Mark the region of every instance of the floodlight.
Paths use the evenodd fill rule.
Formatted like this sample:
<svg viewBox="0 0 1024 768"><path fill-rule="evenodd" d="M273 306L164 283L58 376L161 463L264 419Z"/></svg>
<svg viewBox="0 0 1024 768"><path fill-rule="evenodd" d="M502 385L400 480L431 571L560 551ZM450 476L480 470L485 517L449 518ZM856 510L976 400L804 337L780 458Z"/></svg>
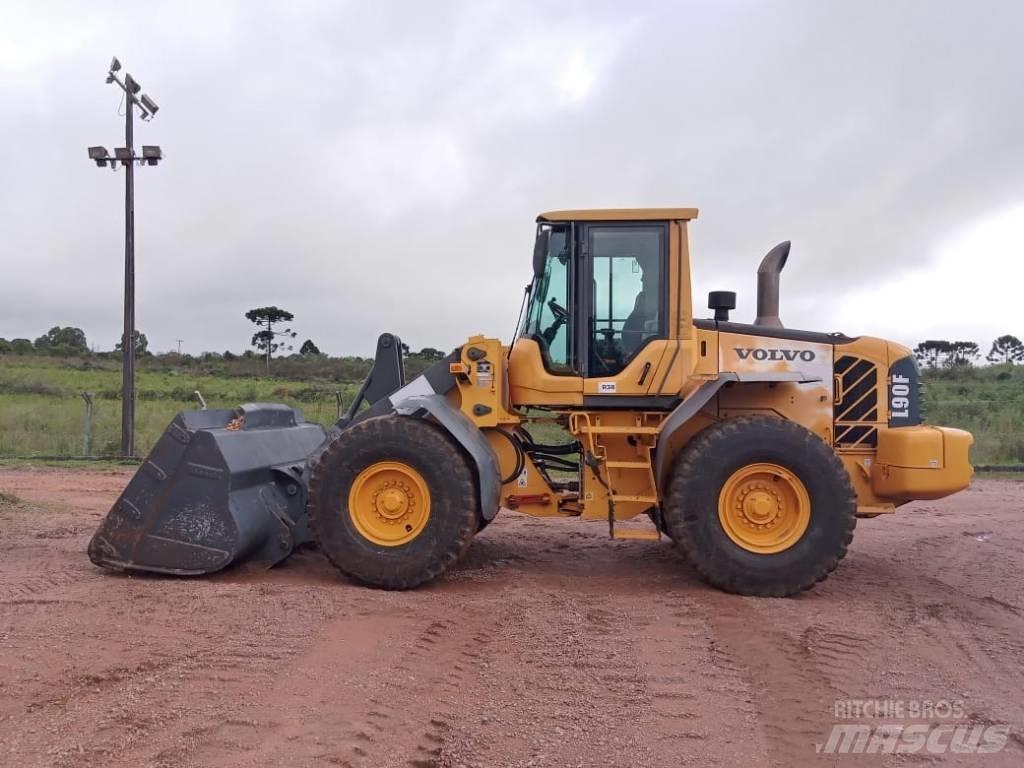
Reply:
<svg viewBox="0 0 1024 768"><path fill-rule="evenodd" d="M157 165L162 158L162 151L160 147L155 145L144 145L142 148L142 157L149 166Z"/></svg>
<svg viewBox="0 0 1024 768"><path fill-rule="evenodd" d="M128 91L133 95L137 93L141 90L141 86L136 82L130 74L126 73L125 78L125 86Z"/></svg>
<svg viewBox="0 0 1024 768"><path fill-rule="evenodd" d="M143 93L140 98L141 105L152 115L155 115L159 108L157 104L146 94Z"/></svg>
<svg viewBox="0 0 1024 768"><path fill-rule="evenodd" d="M109 68L110 72L118 72L121 68L121 64L115 55L112 59Z"/></svg>
<svg viewBox="0 0 1024 768"><path fill-rule="evenodd" d="M119 147L114 150L116 159L127 166L133 159L133 154L131 150L125 147Z"/></svg>
<svg viewBox="0 0 1024 768"><path fill-rule="evenodd" d="M88 154L90 159L94 160L98 167L104 167L109 159L109 152L105 147L101 146L88 147Z"/></svg>

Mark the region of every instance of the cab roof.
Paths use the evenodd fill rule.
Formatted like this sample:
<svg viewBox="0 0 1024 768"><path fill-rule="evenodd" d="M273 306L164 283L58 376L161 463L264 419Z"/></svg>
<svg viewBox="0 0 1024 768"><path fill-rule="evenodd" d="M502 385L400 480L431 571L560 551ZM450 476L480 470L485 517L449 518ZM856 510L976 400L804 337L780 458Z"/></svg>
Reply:
<svg viewBox="0 0 1024 768"><path fill-rule="evenodd" d="M689 220L696 219L698 215L698 208L618 208L614 209L584 209L552 211L541 213L536 220L541 223L550 222L585 221L616 221Z"/></svg>

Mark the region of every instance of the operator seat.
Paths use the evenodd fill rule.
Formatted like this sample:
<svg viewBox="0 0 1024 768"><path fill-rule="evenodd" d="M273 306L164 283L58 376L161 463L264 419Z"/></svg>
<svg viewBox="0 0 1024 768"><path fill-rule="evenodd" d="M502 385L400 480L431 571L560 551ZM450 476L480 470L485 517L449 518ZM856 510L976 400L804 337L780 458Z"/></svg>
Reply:
<svg viewBox="0 0 1024 768"><path fill-rule="evenodd" d="M623 324L622 335L623 356L628 359L637 351L649 335L656 333L658 316L658 299L656 291L644 288L637 295L634 308Z"/></svg>

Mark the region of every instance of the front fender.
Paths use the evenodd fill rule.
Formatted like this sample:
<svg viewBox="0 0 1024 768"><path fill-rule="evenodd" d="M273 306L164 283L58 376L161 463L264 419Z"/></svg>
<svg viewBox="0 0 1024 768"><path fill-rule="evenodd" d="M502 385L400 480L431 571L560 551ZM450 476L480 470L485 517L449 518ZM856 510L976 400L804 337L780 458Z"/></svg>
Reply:
<svg viewBox="0 0 1024 768"><path fill-rule="evenodd" d="M444 395L436 394L412 394L401 399L393 405L394 412L404 417L423 418L428 414L458 442L473 460L477 475L481 514L486 521L492 520L497 514L500 504L500 476L498 462L493 450L481 431L468 417L450 403Z"/></svg>

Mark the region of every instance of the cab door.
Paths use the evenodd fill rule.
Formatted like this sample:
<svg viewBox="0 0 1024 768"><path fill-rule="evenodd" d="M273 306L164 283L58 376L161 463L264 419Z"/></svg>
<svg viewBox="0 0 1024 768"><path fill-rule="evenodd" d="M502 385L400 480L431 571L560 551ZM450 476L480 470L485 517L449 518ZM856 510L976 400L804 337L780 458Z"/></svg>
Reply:
<svg viewBox="0 0 1024 768"><path fill-rule="evenodd" d="M679 342L669 340L669 227L667 222L643 222L611 223L584 224L581 229L577 295L580 300L580 320L576 328L576 346L584 380L584 407L669 407L676 398L662 395L661 387L669 361Z"/></svg>

